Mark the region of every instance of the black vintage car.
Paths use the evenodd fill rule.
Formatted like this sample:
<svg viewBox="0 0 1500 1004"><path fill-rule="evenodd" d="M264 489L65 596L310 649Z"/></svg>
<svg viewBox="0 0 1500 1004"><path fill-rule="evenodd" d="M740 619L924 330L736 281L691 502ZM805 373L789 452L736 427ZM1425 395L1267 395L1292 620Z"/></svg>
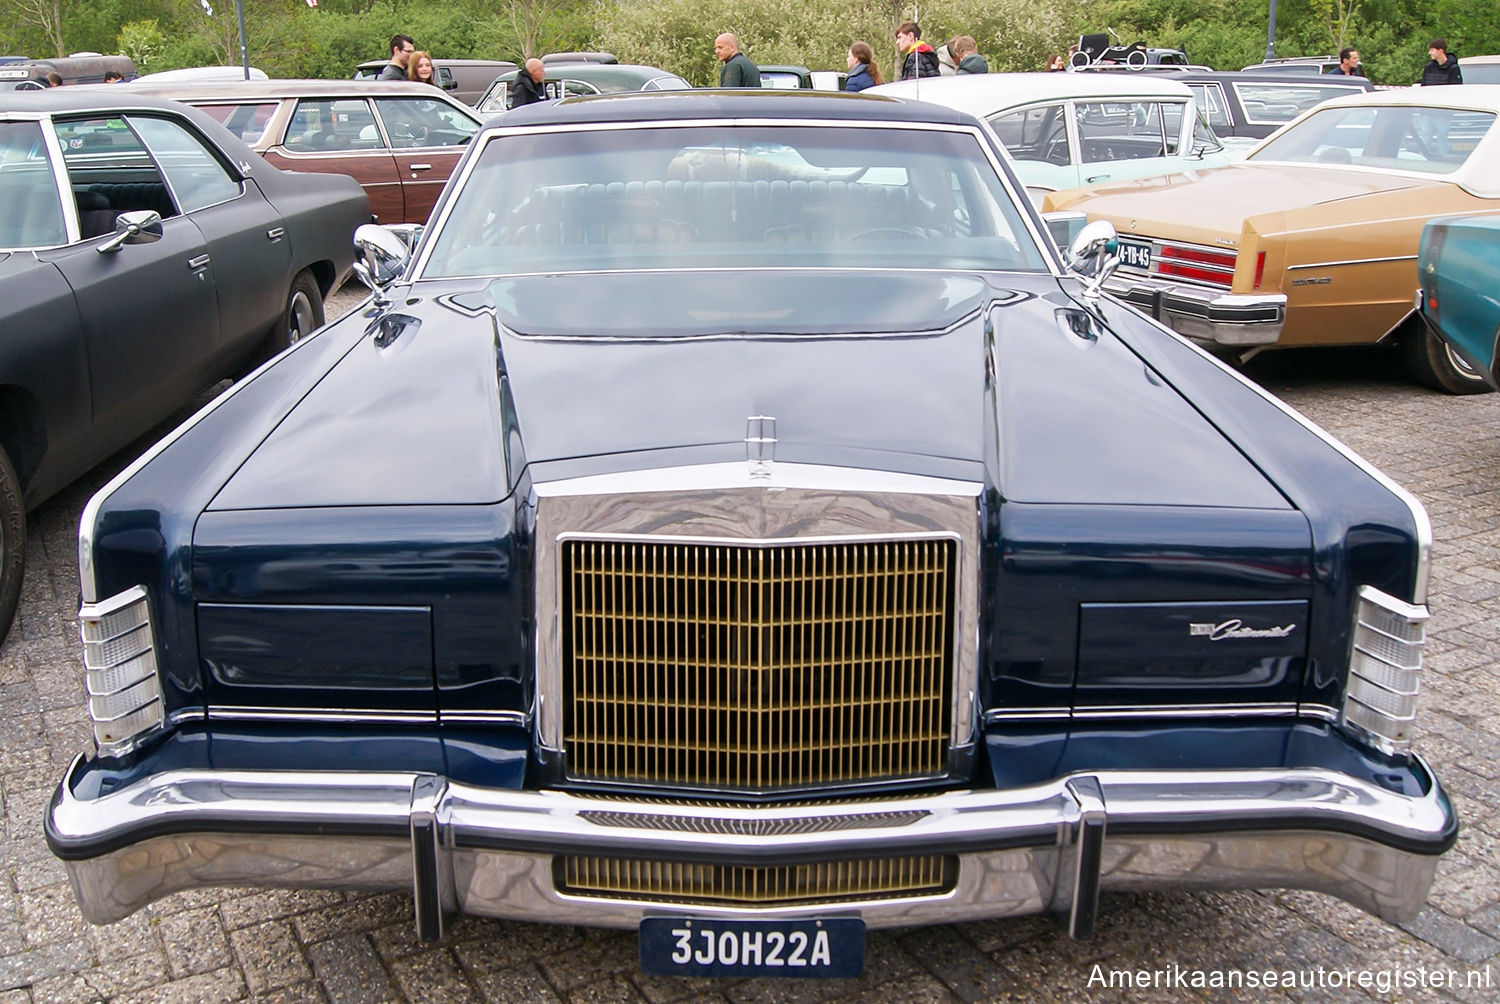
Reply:
<svg viewBox="0 0 1500 1004"><path fill-rule="evenodd" d="M1374 85L1363 77L1339 75L1185 69L1171 72L1169 77L1188 85L1194 92L1199 108L1216 134L1222 137L1264 138L1308 109L1327 100L1375 89Z"/></svg>
<svg viewBox="0 0 1500 1004"><path fill-rule="evenodd" d="M889 98L739 90L608 96L537 104L496 117L475 139L414 250L379 226L358 235L378 297L222 395L93 498L81 520L84 662L98 747L70 766L45 817L49 845L66 863L85 916L109 923L174 890L221 885L411 889L418 933L435 939L452 913L638 929L642 964L651 973L843 976L859 971L866 929L1055 911L1082 937L1109 889L1283 887L1325 890L1392 921L1417 913L1458 823L1440 784L1413 749L1431 539L1424 509L1373 468L1218 361L1097 290L1118 256L1112 227L1095 223L1071 239L1068 274L988 129L961 112Z"/></svg>
<svg viewBox="0 0 1500 1004"><path fill-rule="evenodd" d="M370 218L367 200L352 179L280 173L205 115L171 102L122 93L120 88L72 88L51 92L5 92L0 101L0 311L7 337L0 344L0 638L12 623L23 574L26 511L187 403L195 392L310 332L322 322L322 297L346 275L353 261L352 232Z"/></svg>

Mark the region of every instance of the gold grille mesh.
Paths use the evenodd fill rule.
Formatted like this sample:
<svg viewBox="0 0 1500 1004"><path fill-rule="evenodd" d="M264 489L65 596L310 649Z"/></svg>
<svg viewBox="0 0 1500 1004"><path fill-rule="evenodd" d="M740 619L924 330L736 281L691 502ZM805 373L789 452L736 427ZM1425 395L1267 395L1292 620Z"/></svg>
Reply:
<svg viewBox="0 0 1500 1004"><path fill-rule="evenodd" d="M907 897L943 893L953 888L957 866L952 856L921 856L762 867L663 862L591 857L564 857L561 862L561 888L570 893L604 898L635 899L669 898L673 901L736 905L777 906L845 900Z"/></svg>
<svg viewBox="0 0 1500 1004"><path fill-rule="evenodd" d="M949 612L955 547L949 540L911 540L762 547L723 544L574 540L564 542L564 735L571 777L748 791L782 790L869 780L938 776L945 770L949 736L952 629Z"/></svg>

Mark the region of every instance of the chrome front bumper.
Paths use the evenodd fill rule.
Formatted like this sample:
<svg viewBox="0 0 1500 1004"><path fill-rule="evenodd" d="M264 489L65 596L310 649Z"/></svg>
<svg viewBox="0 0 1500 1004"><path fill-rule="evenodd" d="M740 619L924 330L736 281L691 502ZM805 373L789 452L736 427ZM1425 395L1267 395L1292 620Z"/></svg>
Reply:
<svg viewBox="0 0 1500 1004"><path fill-rule="evenodd" d="M901 927L1051 911L1062 914L1075 937L1091 933L1100 890L1295 888L1327 892L1390 921L1410 919L1424 906L1441 851L1452 845L1458 826L1450 804L1430 772L1427 795L1407 797L1332 771L1313 769L1091 773L1017 790L948 792L917 797L753 808L658 803L472 787L429 774L167 771L90 800L71 793L84 761L77 759L55 795L45 820L48 845L65 860L83 914L94 923L110 923L175 890L216 886L413 890L419 935L440 938L445 918L457 912L530 921L631 928L647 915L778 917L858 915L871 927ZM576 854L755 864L866 858L936 850L959 857L957 887L940 895L755 910L582 897L558 890L552 856Z"/></svg>
<svg viewBox="0 0 1500 1004"><path fill-rule="evenodd" d="M1117 274L1105 283L1105 291L1141 310L1186 337L1223 346L1242 347L1274 344L1279 339L1286 320L1287 296L1278 293L1234 294L1188 285L1159 282Z"/></svg>

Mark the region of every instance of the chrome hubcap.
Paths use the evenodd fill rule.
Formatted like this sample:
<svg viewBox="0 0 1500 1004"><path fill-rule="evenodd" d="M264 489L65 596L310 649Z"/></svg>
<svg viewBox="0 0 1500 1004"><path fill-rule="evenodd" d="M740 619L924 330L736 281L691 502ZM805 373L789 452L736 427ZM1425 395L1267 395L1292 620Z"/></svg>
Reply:
<svg viewBox="0 0 1500 1004"><path fill-rule="evenodd" d="M288 344L295 343L312 331L314 326L314 311L311 301L303 291L299 290L293 294L288 311Z"/></svg>
<svg viewBox="0 0 1500 1004"><path fill-rule="evenodd" d="M1449 363L1465 380L1482 380L1481 374L1458 355L1448 343L1444 341L1444 350Z"/></svg>

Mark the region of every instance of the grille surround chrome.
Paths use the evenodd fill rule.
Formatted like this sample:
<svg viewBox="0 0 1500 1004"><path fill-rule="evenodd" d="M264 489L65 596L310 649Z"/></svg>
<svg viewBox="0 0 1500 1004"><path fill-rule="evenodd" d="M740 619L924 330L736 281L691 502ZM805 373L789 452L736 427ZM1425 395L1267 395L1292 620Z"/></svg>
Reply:
<svg viewBox="0 0 1500 1004"><path fill-rule="evenodd" d="M538 745L561 760L564 750L561 542L569 539L618 537L746 546L951 538L955 544L951 606L950 751L972 745L978 645L979 500L982 484L932 477L778 462L770 478L751 479L747 464L729 463L604 475L536 484L531 495L536 515L536 685L534 711ZM735 790L666 788L670 790Z"/></svg>

